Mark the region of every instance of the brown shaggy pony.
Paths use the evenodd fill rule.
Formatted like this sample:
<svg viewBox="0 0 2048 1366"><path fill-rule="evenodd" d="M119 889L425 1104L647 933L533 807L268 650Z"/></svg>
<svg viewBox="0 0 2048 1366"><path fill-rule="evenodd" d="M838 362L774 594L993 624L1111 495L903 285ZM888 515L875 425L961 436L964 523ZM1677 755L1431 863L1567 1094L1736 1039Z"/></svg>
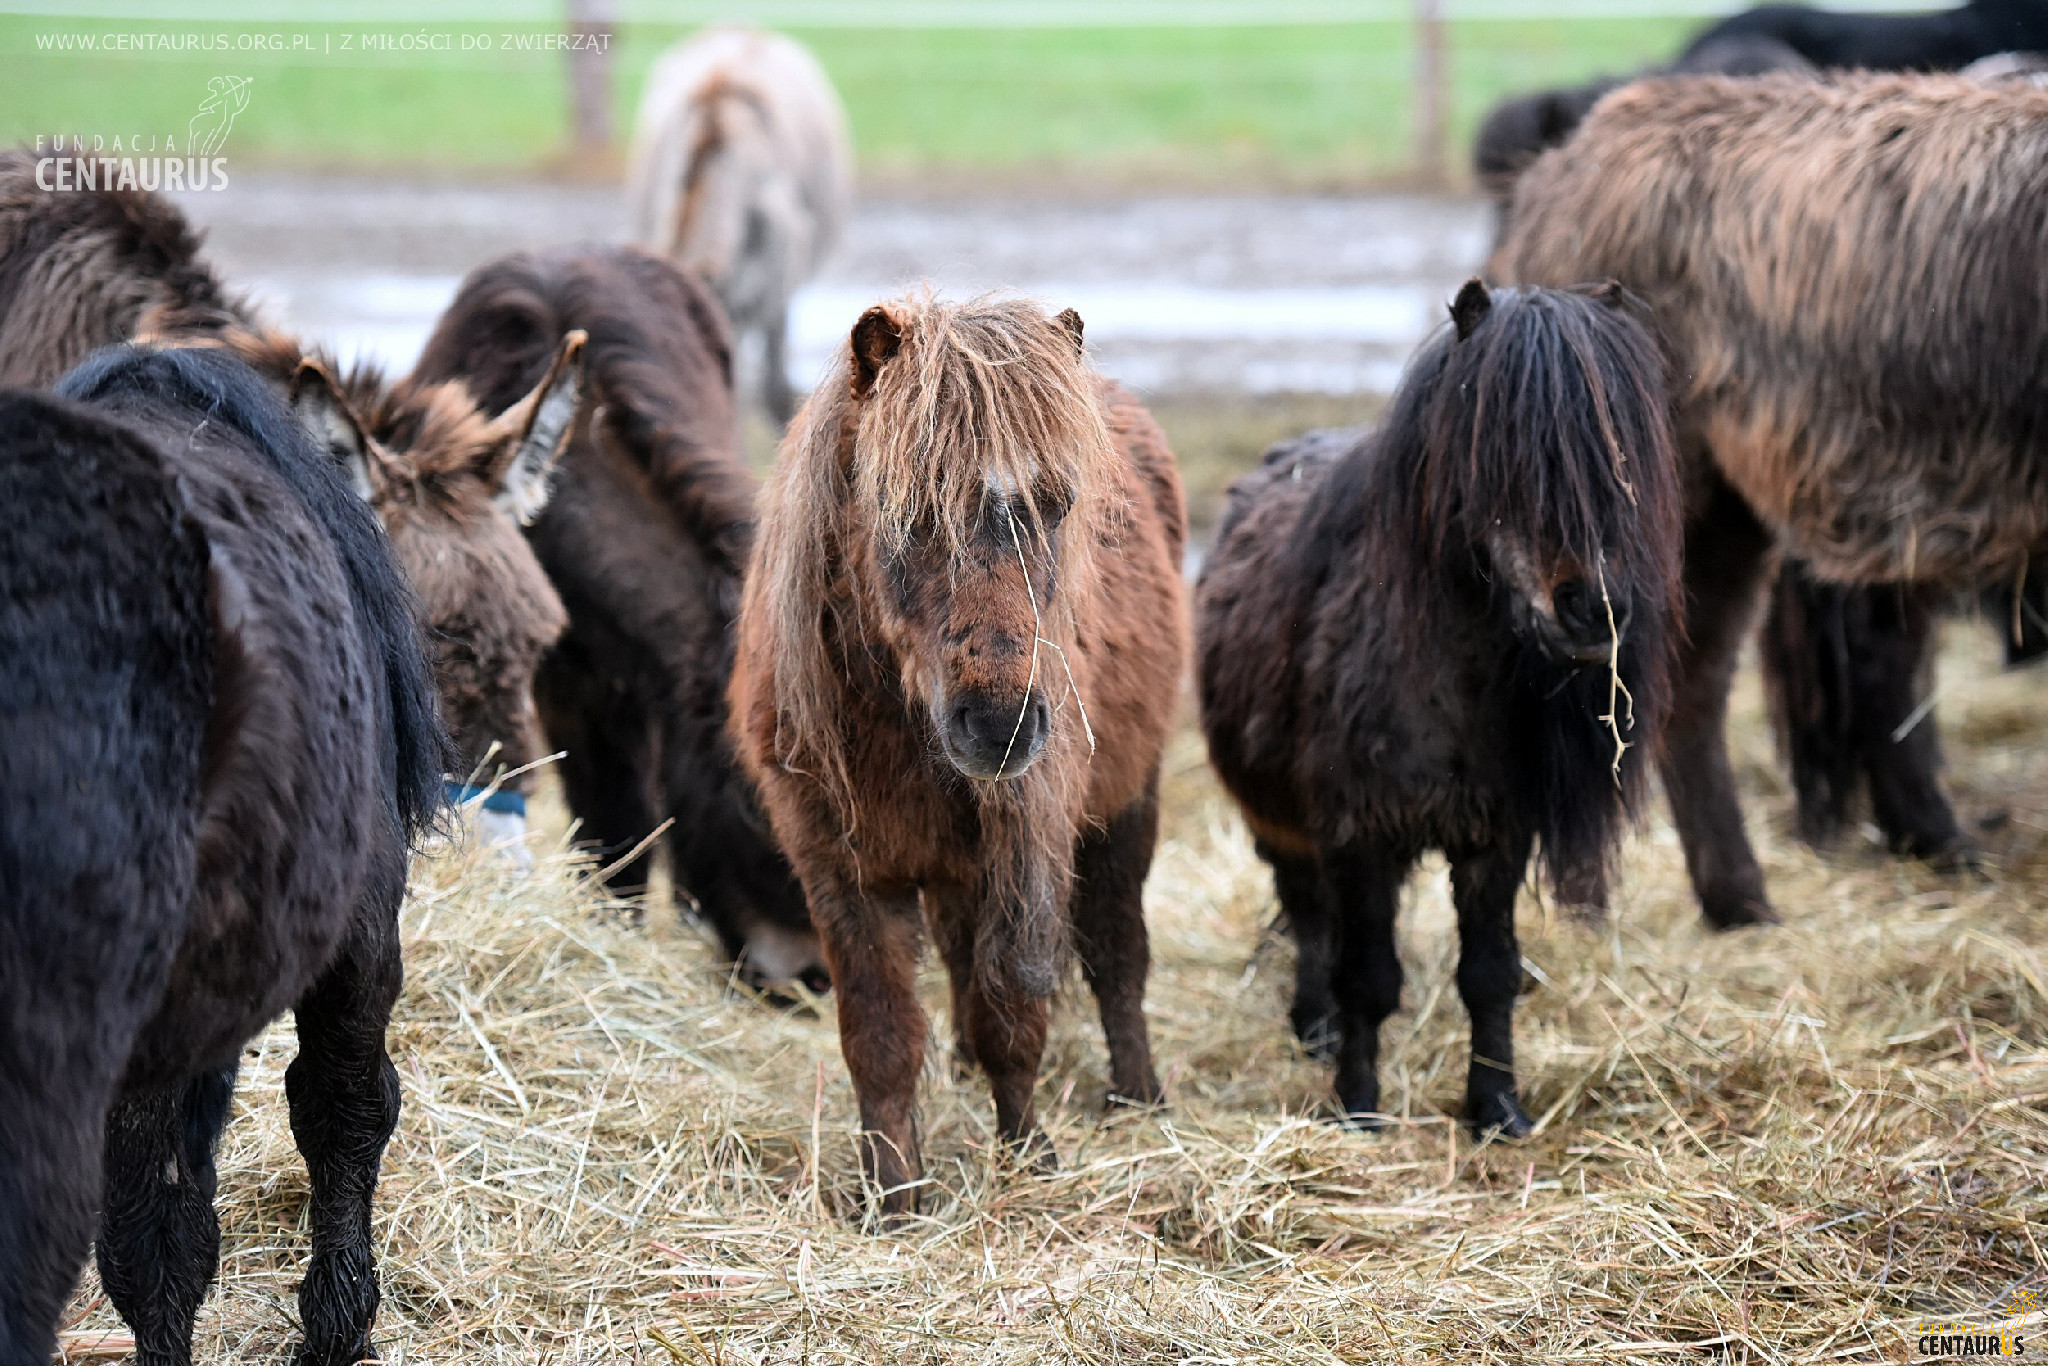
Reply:
<svg viewBox="0 0 2048 1366"><path fill-rule="evenodd" d="M311 436L347 465L356 488L378 514L423 606L445 719L457 745L457 779L518 768L540 757L530 686L540 655L563 628L564 610L518 528L546 503L550 466L565 438L577 403L576 346L566 343L541 383L495 418L486 417L460 383L391 382L369 365L342 373L327 359L256 325L246 304L225 288L200 254L200 240L176 206L158 195L136 191L45 192L35 183L37 157L17 149L0 153L0 384L44 386L103 344L130 339L226 345L289 397ZM506 784L517 793L532 780L520 776Z"/></svg>
<svg viewBox="0 0 2048 1366"><path fill-rule="evenodd" d="M1402 883L1423 851L1441 849L1449 859L1461 946L1456 982L1473 1024L1465 1117L1477 1132L1528 1133L1513 1074L1512 1013L1522 974L1514 927L1515 898L1536 847L1554 884L1603 868L1643 787L1665 706L1668 648L1677 631L1679 499L1666 384L1655 344L1619 292L1488 291L1475 279L1456 297L1452 322L1416 355L1380 426L1369 433L1321 433L1279 446L1235 486L1198 588L1198 680L1211 761L1245 812L1299 945L1295 1029L1315 1050L1337 1045L1337 1105L1350 1122L1378 1122L1378 1029L1398 1005L1402 975L1393 933Z"/></svg>
<svg viewBox="0 0 2048 1366"><path fill-rule="evenodd" d="M1775 77L1739 82L1709 78L1643 82L1603 101L1570 144L1541 158L1522 179L1493 269L1501 278L1544 284L1612 277L1647 299L1683 386L1676 396L1681 453L1688 466L1687 647L1680 664L1664 773L1695 887L1708 920L1723 926L1774 919L1744 830L1722 735L1728 679L1778 542L1830 581L1971 587L2017 583L2048 541L2048 92L1983 87L1952 77L1844 76L1826 83Z"/></svg>
<svg viewBox="0 0 2048 1366"><path fill-rule="evenodd" d="M1186 525L1178 476L1163 436L1140 404L1086 367L1078 315L1047 316L1027 301L910 298L872 307L783 442L742 604L731 710L741 753L805 889L837 990L843 1050L860 1100L866 1167L887 1213L915 1209L921 1164L913 1104L927 1027L913 984L921 928L928 922L948 968L961 1055L989 1075L1001 1135L1015 1150L1049 1161L1032 1095L1068 934L1100 1006L1111 1059L1111 1096L1146 1103L1160 1098L1142 1008L1149 949L1139 898L1157 834L1157 774L1183 665L1185 628L1179 567Z"/></svg>
<svg viewBox="0 0 2048 1366"><path fill-rule="evenodd" d="M569 628L543 660L534 689L548 741L564 753L558 769L583 832L613 858L626 855L668 818L667 847L673 884L693 898L744 975L760 984L803 979L820 991L829 984L801 892L734 758L726 727L726 700L742 574L754 535L755 481L735 455L729 344L718 306L705 289L656 257L634 249L584 250L505 258L473 271L438 324L414 373L417 380L463 380L489 412L513 405L544 375L561 338L579 329L590 337L583 357L590 401L561 458L549 503L527 535L569 612ZM626 896L644 892L654 855L645 851L614 872L610 886Z"/></svg>

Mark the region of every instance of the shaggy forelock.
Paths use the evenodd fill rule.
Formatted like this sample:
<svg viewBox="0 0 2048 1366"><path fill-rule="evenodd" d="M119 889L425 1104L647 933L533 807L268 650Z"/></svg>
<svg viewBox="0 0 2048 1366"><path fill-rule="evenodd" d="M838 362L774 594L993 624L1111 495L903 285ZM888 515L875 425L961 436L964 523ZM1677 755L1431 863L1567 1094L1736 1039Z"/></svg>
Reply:
<svg viewBox="0 0 2048 1366"><path fill-rule="evenodd" d="M955 304L925 296L891 305L891 314L903 332L902 350L881 369L861 409L853 446L854 492L878 534L899 545L918 529L937 533L955 550L979 528L990 486L1014 489L1011 506L1041 526L1047 504L1075 502L1084 490L1114 489L1114 452L1074 339L1060 323L1030 301L985 297Z"/></svg>
<svg viewBox="0 0 2048 1366"><path fill-rule="evenodd" d="M766 495L753 565L744 590L751 609L769 620L778 645L774 675L777 762L813 776L849 820L855 815L840 717L832 711L832 680L844 671L833 651L857 631L859 585L847 577L853 545L865 535L901 542L922 528L959 550L976 531L991 483L1017 490L1014 506L1041 535L1050 498L1072 499L1062 538L1063 581L1087 582L1087 557L1103 523L1125 517L1116 454L1095 397L1096 385L1065 326L1028 301L985 297L962 302L939 301L927 295L892 302L887 309L903 335L900 351L882 366L869 393L857 399L852 392L853 356L845 346L784 440ZM1047 631L1061 631L1048 603Z"/></svg>
<svg viewBox="0 0 2048 1366"><path fill-rule="evenodd" d="M1472 543L1496 526L1538 533L1592 570L1604 562L1642 581L1675 587L1679 491L1668 395L1658 343L1632 316L1635 305L1623 296L1559 290L1495 290L1491 310L1466 341L1457 341L1447 328L1418 360L1395 403L1387 427L1416 432L1423 455L1418 481L1423 513L1440 548L1453 539Z"/></svg>

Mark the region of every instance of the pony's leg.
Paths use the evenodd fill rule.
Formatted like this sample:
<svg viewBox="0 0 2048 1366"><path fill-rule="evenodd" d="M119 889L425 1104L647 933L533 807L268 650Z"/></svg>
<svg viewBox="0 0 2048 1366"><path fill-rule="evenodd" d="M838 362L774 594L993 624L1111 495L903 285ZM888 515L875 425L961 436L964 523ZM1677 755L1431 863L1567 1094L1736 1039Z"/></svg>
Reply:
<svg viewBox="0 0 2048 1366"><path fill-rule="evenodd" d="M1557 877L1553 889L1569 916L1583 925L1594 926L1604 924L1608 918L1609 906L1608 866L1603 860L1594 859L1564 869Z"/></svg>
<svg viewBox="0 0 2048 1366"><path fill-rule="evenodd" d="M1853 733L1855 697L1849 686L1849 589L1815 581L1801 562L1789 560L1783 564L1769 593L1769 605L1758 635L1758 656L1767 696L1794 787L1799 835L1809 845L1821 849L1834 842L1847 824L1859 768Z"/></svg>
<svg viewBox="0 0 2048 1366"><path fill-rule="evenodd" d="M1707 920L1717 928L1775 922L1759 867L1745 832L1725 740L1726 703L1738 654L1771 559L1772 537L1729 486L1717 482L1706 510L1687 530L1683 574L1687 591L1685 633L1675 677L1662 771L1694 890Z"/></svg>
<svg viewBox="0 0 2048 1366"><path fill-rule="evenodd" d="M1143 796L1099 831L1086 834L1077 844L1070 917L1083 972L1097 1000L1110 1060L1111 1084L1106 1104L1153 1105L1165 1098L1154 1068L1143 1006L1149 966L1149 943L1141 894L1152 860L1159 826L1156 779Z"/></svg>
<svg viewBox="0 0 2048 1366"><path fill-rule="evenodd" d="M1322 866L1335 922L1336 959L1332 979L1340 1032L1334 1088L1341 1118L1358 1128L1376 1128L1381 1110L1377 1067L1379 1027L1398 1008L1403 976L1394 938L1400 886L1413 860L1385 848L1362 844L1324 852Z"/></svg>
<svg viewBox="0 0 2048 1366"><path fill-rule="evenodd" d="M941 953L947 970L951 999L955 1077L965 1080L978 1066L966 1028L968 1012L967 995L973 974L975 943L975 917L963 898L934 892L926 896L927 920Z"/></svg>
<svg viewBox="0 0 2048 1366"><path fill-rule="evenodd" d="M609 676L594 666L583 640L564 638L543 664L535 679L535 700L549 744L564 753L557 768L572 815L581 823L579 838L597 848L602 859L620 856L647 838L660 822L655 803L652 758L655 751L651 723L637 699L617 693ZM613 894L630 898L646 892L655 855L652 845L613 872L606 883Z"/></svg>
<svg viewBox="0 0 2048 1366"><path fill-rule="evenodd" d="M35 986L16 979L5 983L18 1020L41 1021L43 1029L0 1030L0 1366L45 1366L54 1359L58 1322L90 1249L95 1205L101 1186L100 1122L113 1089L112 1067L102 1068L100 1078L53 1070L51 1064L77 1060L71 1048L42 1049L56 1032L53 1015L38 1014Z"/></svg>
<svg viewBox="0 0 2048 1366"><path fill-rule="evenodd" d="M385 1049L385 1030L403 978L396 915L403 884L402 863L398 877L379 876L339 957L294 1008L300 1049L285 1077L293 1137L309 1169L312 1258L298 1295L305 1341L297 1357L298 1366L344 1366L379 1358L369 1336L380 1299L371 1235L371 1207L383 1150L396 1125L400 1104L399 1080Z"/></svg>
<svg viewBox="0 0 2048 1366"><path fill-rule="evenodd" d="M109 1111L105 1125L103 1206L96 1254L102 1281L111 1302L136 1335L137 1361L144 1366L182 1366L190 1361L193 1320L217 1269L220 1238L214 1203L216 1187L215 1154L234 1090L235 1067L196 1076L177 1086L118 1101Z"/></svg>
<svg viewBox="0 0 2048 1366"><path fill-rule="evenodd" d="M1882 585L1850 590L1868 599L1850 643L1849 674L1856 744L1868 776L1874 817L1895 851L1945 867L1965 867L1974 860L1974 846L1961 829L1939 778L1942 762L1938 727L1932 710L1920 710L1933 691L1938 602L1923 589Z"/></svg>
<svg viewBox="0 0 2048 1366"><path fill-rule="evenodd" d="M1461 944L1456 980L1471 1023L1471 1053L1465 1119L1482 1138L1494 1133L1517 1138L1526 1136L1532 1127L1518 1100L1513 1067L1512 1016L1523 976L1514 923L1515 898L1526 869L1533 839L1527 834L1452 859L1451 876Z"/></svg>
<svg viewBox="0 0 2048 1366"><path fill-rule="evenodd" d="M762 363L762 391L765 405L778 428L786 427L795 412L795 397L787 376L786 354L787 306L771 317L764 327Z"/></svg>
<svg viewBox="0 0 2048 1366"><path fill-rule="evenodd" d="M957 1030L968 1054L987 1077L996 1108L998 1133L1008 1151L1023 1162L1049 1165L1053 1154L1036 1122L1034 1092L1049 1022L1048 1003L1025 990L999 965L992 972L981 954L980 936L988 932L987 888L973 885L926 888L927 918L945 949Z"/></svg>
<svg viewBox="0 0 2048 1366"><path fill-rule="evenodd" d="M1012 979L991 980L989 973L977 970L966 993L966 1033L979 1066L987 1076L997 1112L997 1132L1007 1151L1021 1165L1047 1171L1056 1166L1057 1158L1035 1115L1035 1089L1049 1025L1048 1000L1031 994Z"/></svg>
<svg viewBox="0 0 2048 1366"><path fill-rule="evenodd" d="M1322 875L1314 857L1284 852L1260 840L1254 849L1273 871L1277 897L1297 948L1295 980L1290 1016L1294 1033L1311 1056L1328 1061L1335 1057L1339 1028L1337 1007L1331 989L1334 949L1333 934Z"/></svg>
<svg viewBox="0 0 2048 1366"><path fill-rule="evenodd" d="M916 1086L923 1062L927 1021L914 989L919 948L919 909L915 894L881 898L844 890L822 891L812 878L804 880L834 986L842 1050L860 1105L863 1173L878 1195L879 1212L886 1219L913 1213L918 1208L921 1159L915 1114Z"/></svg>

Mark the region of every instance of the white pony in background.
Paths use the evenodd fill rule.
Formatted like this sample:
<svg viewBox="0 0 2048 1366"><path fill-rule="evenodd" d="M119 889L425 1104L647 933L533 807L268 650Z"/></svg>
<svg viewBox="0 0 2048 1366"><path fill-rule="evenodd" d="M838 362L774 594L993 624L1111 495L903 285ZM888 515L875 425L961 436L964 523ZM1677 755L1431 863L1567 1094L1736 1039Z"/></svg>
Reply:
<svg viewBox="0 0 2048 1366"><path fill-rule="evenodd" d="M807 49L783 35L738 28L711 28L665 51L653 68L640 106L628 177L628 205L634 241L706 280L725 306L736 342L755 332L762 336L763 400L777 423L787 423L795 408L786 368L786 328L790 299L816 270L836 238L851 201L851 149L846 113L828 77Z"/></svg>

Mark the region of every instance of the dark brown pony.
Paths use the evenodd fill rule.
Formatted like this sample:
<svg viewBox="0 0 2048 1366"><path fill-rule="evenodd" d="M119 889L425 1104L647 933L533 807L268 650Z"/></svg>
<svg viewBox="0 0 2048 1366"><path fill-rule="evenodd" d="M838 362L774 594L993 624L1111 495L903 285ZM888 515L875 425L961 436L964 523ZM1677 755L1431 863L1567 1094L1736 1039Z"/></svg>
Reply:
<svg viewBox="0 0 2048 1366"><path fill-rule="evenodd" d="M0 1363L49 1363L62 1310L94 1237L104 1291L134 1331L139 1360L167 1366L189 1363L193 1317L216 1270L215 1157L244 1043L287 1008L295 1014L299 1051L284 1077L293 1135L309 1169L311 1258L299 1291L300 1366L345 1366L377 1357L369 1336L379 1299L370 1204L400 1096L384 1033L402 976L398 930L409 846L440 802L444 747L412 598L374 519L261 378L219 351L108 349L63 379L56 393L0 392L0 701L0 1242Z"/></svg>
<svg viewBox="0 0 2048 1366"><path fill-rule="evenodd" d="M1475 138L1473 168L1479 186L1495 204L1497 224L1503 221L1518 177L1542 153L1565 142L1600 99L1633 79L1680 74L1758 75L1770 72L1792 72L1817 75L1819 70L1797 50L1773 38L1761 36L1731 36L1691 47L1671 64L1652 67L1631 77L1603 76L1581 84L1508 96L1494 105L1482 121Z"/></svg>
<svg viewBox="0 0 2048 1366"><path fill-rule="evenodd" d="M836 988L843 1050L859 1096L867 1170L888 1213L915 1209L921 1165L914 1109L927 1025L913 987L920 932L928 922L948 968L961 1055L989 1076L1002 1138L1015 1149L1049 1158L1032 1103L1049 1011L1069 937L1098 1000L1110 1051L1112 1096L1145 1103L1160 1098L1141 1004L1149 958L1140 895L1156 839L1158 770L1183 665L1185 628L1179 569L1185 523L1180 484L1162 434L1138 403L1085 366L1080 318L1019 301L910 298L870 308L785 439L770 487L741 611L731 707L740 752L804 887Z"/></svg>
<svg viewBox="0 0 2048 1366"><path fill-rule="evenodd" d="M1680 662L1664 773L1695 887L1708 920L1722 927L1774 918L1742 823L1722 734L1728 681L1779 542L1825 581L1961 589L2018 584L2048 542L2048 94L1947 77L1843 76L1824 83L1781 78L1648 81L1604 100L1570 143L1538 161L1522 179L1493 269L1500 277L1544 284L1613 277L1644 296L1684 385L1676 395L1681 452L1688 469L1686 564L1689 638Z"/></svg>
<svg viewBox="0 0 2048 1366"><path fill-rule="evenodd" d="M1415 357L1379 428L1359 438L1312 437L1281 445L1235 486L1197 590L1198 680L1211 760L1245 812L1300 947L1294 1025L1311 1047L1337 1046L1337 1105L1346 1119L1371 1124L1382 1109L1376 1067L1379 1025L1398 1007L1402 975L1393 932L1402 883L1422 852L1438 848L1449 858L1461 945L1457 982L1473 1026L1465 1117L1477 1131L1528 1132L1513 1076L1512 1010L1522 977L1513 906L1535 847L1554 883L1605 865L1642 791L1666 705L1666 659L1678 630L1678 492L1667 388L1655 344L1619 292L1489 291L1472 280L1453 303L1453 321Z"/></svg>
<svg viewBox="0 0 2048 1366"><path fill-rule="evenodd" d="M427 344L414 379L463 381L489 412L513 405L545 374L562 337L582 330L588 403L561 458L550 503L528 530L529 539L569 612L569 628L543 660L534 689L548 741L565 754L558 767L583 833L611 857L624 856L670 819L666 842L674 884L692 897L746 976L764 984L803 977L816 990L828 982L801 893L733 756L725 703L742 572L753 540L756 484L731 447L735 427L728 337L718 307L704 288L651 254L621 248L512 256L471 273ZM628 896L645 891L653 854L643 852L612 874L611 887Z"/></svg>
<svg viewBox="0 0 2048 1366"><path fill-rule="evenodd" d="M484 415L460 383L392 382L371 366L341 372L331 361L257 325L245 303L224 287L200 253L200 241L178 208L159 195L135 191L46 192L36 185L36 157L20 150L0 153L0 383L46 386L96 347L130 338L228 347L290 399L311 436L347 466L356 489L376 511L424 609L445 718L457 742L456 777L516 769L540 757L530 685L540 655L562 629L564 610L518 528L545 504L550 468L575 411L578 377L574 344L565 344L539 385L494 419ZM508 784L516 793L531 781L521 776Z"/></svg>

